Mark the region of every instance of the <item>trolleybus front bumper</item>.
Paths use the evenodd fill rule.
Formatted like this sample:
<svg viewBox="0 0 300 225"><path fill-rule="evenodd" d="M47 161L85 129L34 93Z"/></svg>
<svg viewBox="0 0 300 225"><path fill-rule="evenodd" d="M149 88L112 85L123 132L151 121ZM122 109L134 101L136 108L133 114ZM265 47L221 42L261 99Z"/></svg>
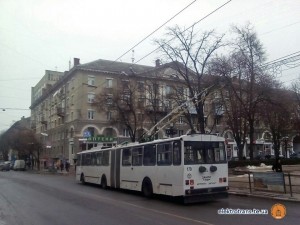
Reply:
<svg viewBox="0 0 300 225"><path fill-rule="evenodd" d="M216 187L214 188L195 189L189 189L185 191L184 202L185 203L190 203L206 201L210 201L219 199L224 198L228 198L228 187Z"/></svg>

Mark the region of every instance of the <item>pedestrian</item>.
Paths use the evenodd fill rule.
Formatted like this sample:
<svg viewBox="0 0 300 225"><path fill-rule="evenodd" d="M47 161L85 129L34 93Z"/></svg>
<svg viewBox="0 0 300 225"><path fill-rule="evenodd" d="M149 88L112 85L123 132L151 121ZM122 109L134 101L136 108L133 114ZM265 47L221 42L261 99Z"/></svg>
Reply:
<svg viewBox="0 0 300 225"><path fill-rule="evenodd" d="M70 163L67 161L66 162L66 171L69 172Z"/></svg>
<svg viewBox="0 0 300 225"><path fill-rule="evenodd" d="M64 167L63 161L61 159L60 165L61 173L63 171Z"/></svg>
<svg viewBox="0 0 300 225"><path fill-rule="evenodd" d="M273 165L272 168L272 170L278 172L282 172L282 168L281 161L280 159L277 159Z"/></svg>

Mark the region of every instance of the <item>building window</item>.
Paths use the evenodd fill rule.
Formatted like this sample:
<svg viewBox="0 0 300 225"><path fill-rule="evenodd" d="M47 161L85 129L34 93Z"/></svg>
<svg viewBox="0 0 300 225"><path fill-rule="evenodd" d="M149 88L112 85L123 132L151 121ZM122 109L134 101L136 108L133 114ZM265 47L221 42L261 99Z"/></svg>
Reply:
<svg viewBox="0 0 300 225"><path fill-rule="evenodd" d="M95 99L95 94L93 93L88 93L88 103L93 103Z"/></svg>
<svg viewBox="0 0 300 225"><path fill-rule="evenodd" d="M110 121L112 120L112 112L108 111L107 114L107 120Z"/></svg>
<svg viewBox="0 0 300 225"><path fill-rule="evenodd" d="M179 118L179 124L183 124L183 117L181 115Z"/></svg>
<svg viewBox="0 0 300 225"><path fill-rule="evenodd" d="M112 83L113 79L111 78L106 78L106 88L112 88Z"/></svg>
<svg viewBox="0 0 300 225"><path fill-rule="evenodd" d="M129 130L125 128L124 130L123 128L123 136L128 137L130 137Z"/></svg>
<svg viewBox="0 0 300 225"><path fill-rule="evenodd" d="M93 86L95 86L95 76L93 76L89 75L88 78L88 85Z"/></svg>
<svg viewBox="0 0 300 225"><path fill-rule="evenodd" d="M93 110L88 110L88 118L89 120L93 120L95 116L95 111Z"/></svg>

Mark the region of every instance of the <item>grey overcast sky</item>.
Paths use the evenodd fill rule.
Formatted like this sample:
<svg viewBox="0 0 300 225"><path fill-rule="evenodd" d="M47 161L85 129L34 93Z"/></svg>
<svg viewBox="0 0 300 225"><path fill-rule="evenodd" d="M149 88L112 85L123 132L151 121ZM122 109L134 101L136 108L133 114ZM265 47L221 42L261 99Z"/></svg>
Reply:
<svg viewBox="0 0 300 225"><path fill-rule="evenodd" d="M31 87L35 85L44 74L45 70L66 71L69 67L69 61L76 57L80 58L82 64L99 59L115 60L132 47L193 1L194 0L111 0L107 1L99 0L0 0L0 132L9 128L12 124L23 116L27 117L31 115L28 109L31 103ZM203 31L211 29L215 29L217 33L229 33L231 25L245 25L248 21L254 26L259 38L263 44L267 53L268 62L296 52L300 51L300 0L233 0L216 12L197 24L196 30ZM150 37L135 48L134 58L136 62L157 47L152 44L153 39L162 37L166 27L171 27L177 24L183 27L188 27L229 0L198 0L164 26ZM278 78L287 84L293 82L300 74L300 67L294 69L284 68ZM158 55L150 55L138 63L152 66ZM131 62L132 54L130 51L118 61Z"/></svg>

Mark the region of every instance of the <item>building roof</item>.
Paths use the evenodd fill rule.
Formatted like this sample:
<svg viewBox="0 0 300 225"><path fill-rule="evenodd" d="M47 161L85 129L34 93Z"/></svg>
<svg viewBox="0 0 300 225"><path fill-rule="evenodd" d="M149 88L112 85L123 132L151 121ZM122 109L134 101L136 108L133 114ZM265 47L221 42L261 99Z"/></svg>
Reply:
<svg viewBox="0 0 300 225"><path fill-rule="evenodd" d="M138 73L142 73L150 70L154 68L154 67L129 63L120 62L107 60L99 59L98 60L83 64L76 65L76 69L91 70L104 72L113 73L118 73L118 74L122 73L122 72L127 74Z"/></svg>

